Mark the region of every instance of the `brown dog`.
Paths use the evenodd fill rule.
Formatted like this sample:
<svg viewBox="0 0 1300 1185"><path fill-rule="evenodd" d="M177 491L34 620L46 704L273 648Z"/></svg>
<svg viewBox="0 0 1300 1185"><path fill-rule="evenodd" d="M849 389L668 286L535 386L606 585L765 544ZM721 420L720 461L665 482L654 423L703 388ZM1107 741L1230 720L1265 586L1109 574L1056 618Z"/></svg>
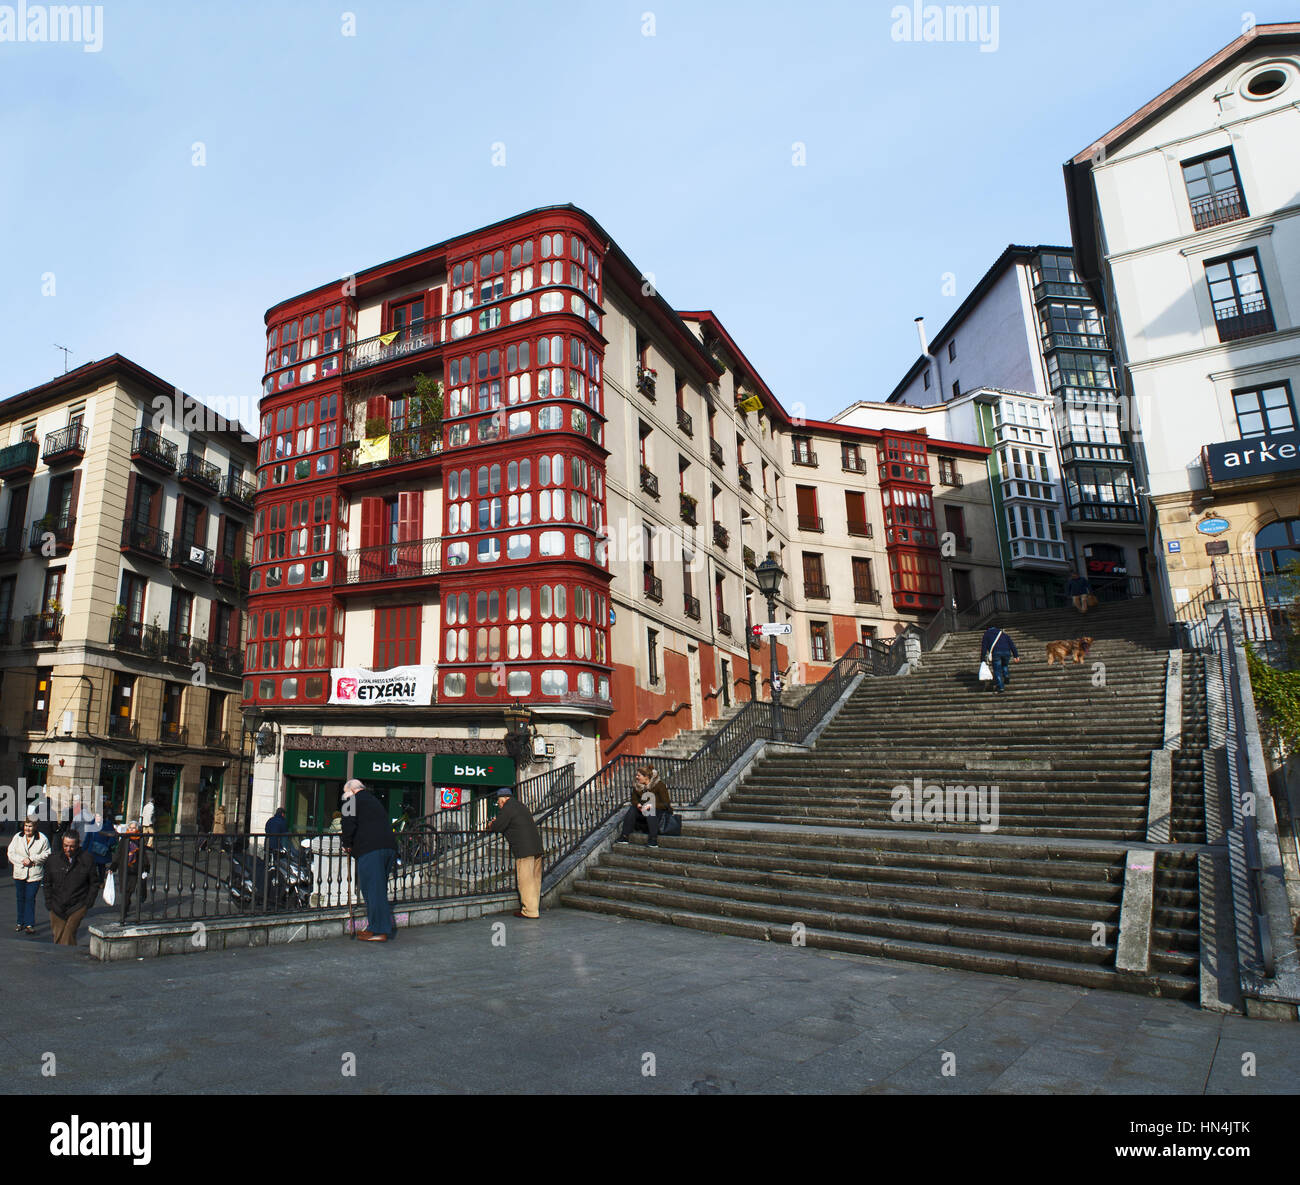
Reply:
<svg viewBox="0 0 1300 1185"><path fill-rule="evenodd" d="M1056 641L1048 643L1046 647L1047 665L1051 665L1058 660L1063 666L1068 658L1072 658L1075 664L1081 664L1089 651L1092 637L1081 637L1072 641Z"/></svg>

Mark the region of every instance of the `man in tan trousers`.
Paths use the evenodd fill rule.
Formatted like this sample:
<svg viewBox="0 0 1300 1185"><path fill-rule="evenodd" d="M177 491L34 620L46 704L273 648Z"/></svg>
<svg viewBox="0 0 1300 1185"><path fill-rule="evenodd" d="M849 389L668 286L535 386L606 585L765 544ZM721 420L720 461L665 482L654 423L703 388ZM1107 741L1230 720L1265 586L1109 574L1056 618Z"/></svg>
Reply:
<svg viewBox="0 0 1300 1185"><path fill-rule="evenodd" d="M513 794L509 788L502 787L497 793L498 813L484 830L503 833L509 844L516 863L517 885L522 907L514 916L533 920L538 920L543 862L543 844L538 827L530 812Z"/></svg>

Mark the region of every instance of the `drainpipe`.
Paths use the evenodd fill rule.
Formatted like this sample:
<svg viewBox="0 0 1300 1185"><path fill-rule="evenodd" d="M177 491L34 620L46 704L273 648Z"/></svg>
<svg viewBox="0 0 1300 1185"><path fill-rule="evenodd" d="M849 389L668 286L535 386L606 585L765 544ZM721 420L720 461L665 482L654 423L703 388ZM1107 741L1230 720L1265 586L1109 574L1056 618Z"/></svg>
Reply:
<svg viewBox="0 0 1300 1185"><path fill-rule="evenodd" d="M921 348L922 356L928 358L933 367L937 402L941 405L945 400L942 375L938 358L930 353L928 343L923 316L919 316L913 319L916 325Z"/></svg>

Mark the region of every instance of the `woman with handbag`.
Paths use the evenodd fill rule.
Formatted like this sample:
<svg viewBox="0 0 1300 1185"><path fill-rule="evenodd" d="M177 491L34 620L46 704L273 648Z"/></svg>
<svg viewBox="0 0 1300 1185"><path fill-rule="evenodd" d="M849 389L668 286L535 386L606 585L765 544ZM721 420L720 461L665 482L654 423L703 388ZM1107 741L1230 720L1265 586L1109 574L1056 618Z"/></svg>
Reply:
<svg viewBox="0 0 1300 1185"><path fill-rule="evenodd" d="M623 821L621 834L617 842L629 842L629 837L633 830L640 829L647 831L649 836L649 846L658 847L658 837L667 818L673 815L667 786L657 774L652 765L644 764L637 767L634 776L635 785L631 793L630 804Z"/></svg>
<svg viewBox="0 0 1300 1185"><path fill-rule="evenodd" d="M17 924L14 931L35 935L35 903L44 875L44 867L52 852L47 838L37 830L35 820L29 817L23 821L22 831L14 836L8 847L7 854L13 870L17 899Z"/></svg>

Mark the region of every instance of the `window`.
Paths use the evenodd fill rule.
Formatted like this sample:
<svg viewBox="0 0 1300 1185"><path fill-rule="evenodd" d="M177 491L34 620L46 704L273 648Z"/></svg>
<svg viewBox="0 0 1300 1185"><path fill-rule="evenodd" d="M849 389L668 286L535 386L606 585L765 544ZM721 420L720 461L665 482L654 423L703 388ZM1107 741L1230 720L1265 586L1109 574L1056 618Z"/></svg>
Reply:
<svg viewBox="0 0 1300 1185"><path fill-rule="evenodd" d="M854 472L866 472L860 453L860 446L856 444L842 444L842 468L847 471Z"/></svg>
<svg viewBox="0 0 1300 1185"><path fill-rule="evenodd" d="M804 590L806 599L829 599L829 589L826 583L823 556L817 553L802 553L802 561L804 577Z"/></svg>
<svg viewBox="0 0 1300 1185"><path fill-rule="evenodd" d="M1233 392L1233 399L1239 432L1242 438L1296 431L1296 421L1289 382L1261 388Z"/></svg>
<svg viewBox="0 0 1300 1185"><path fill-rule="evenodd" d="M166 683L164 687L162 713L161 738L166 739L179 739L183 731L183 713L184 685L175 683Z"/></svg>
<svg viewBox="0 0 1300 1185"><path fill-rule="evenodd" d="M796 435L792 438L793 446L793 459L794 463L805 465L816 465L816 459L812 449L811 438Z"/></svg>
<svg viewBox="0 0 1300 1185"><path fill-rule="evenodd" d="M955 339L950 341L947 348L948 352L948 359L951 361L955 360Z"/></svg>
<svg viewBox="0 0 1300 1185"><path fill-rule="evenodd" d="M864 537L870 537L871 533L867 518L867 514L865 506L865 495L858 491L845 491L846 516L848 527L848 533L853 536Z"/></svg>
<svg viewBox="0 0 1300 1185"><path fill-rule="evenodd" d="M1199 230L1248 217L1243 198L1233 152L1229 149L1183 163L1182 170L1195 229Z"/></svg>
<svg viewBox="0 0 1300 1185"><path fill-rule="evenodd" d="M658 684L659 678L658 633L654 630L647 630L648 658L649 664L648 668L650 684Z"/></svg>
<svg viewBox="0 0 1300 1185"><path fill-rule="evenodd" d="M422 607L418 604L391 608L381 606L376 608L375 613L373 656L373 670L383 670L397 666L414 665L419 663Z"/></svg>
<svg viewBox="0 0 1300 1185"><path fill-rule="evenodd" d="M110 701L110 734L114 731L118 721L129 722L131 716L132 696L137 676L114 672L112 683Z"/></svg>
<svg viewBox="0 0 1300 1185"><path fill-rule="evenodd" d="M876 600L870 560L862 557L852 557L852 570L855 602L862 603L872 603Z"/></svg>
<svg viewBox="0 0 1300 1185"><path fill-rule="evenodd" d="M821 532L823 528L822 520L818 513L817 492L816 487L796 486L796 497L798 526L800 530L814 532Z"/></svg>
<svg viewBox="0 0 1300 1185"><path fill-rule="evenodd" d="M813 662L829 662L831 652L827 622L810 622L811 648L811 657Z"/></svg>
<svg viewBox="0 0 1300 1185"><path fill-rule="evenodd" d="M1274 323L1260 272L1257 252L1253 251L1204 264L1220 342L1274 332Z"/></svg>
<svg viewBox="0 0 1300 1185"><path fill-rule="evenodd" d="M959 382L954 381L951 388L951 399L958 399L960 394Z"/></svg>
<svg viewBox="0 0 1300 1185"><path fill-rule="evenodd" d="M928 367L923 373L923 390L929 390L931 385L931 372Z"/></svg>

